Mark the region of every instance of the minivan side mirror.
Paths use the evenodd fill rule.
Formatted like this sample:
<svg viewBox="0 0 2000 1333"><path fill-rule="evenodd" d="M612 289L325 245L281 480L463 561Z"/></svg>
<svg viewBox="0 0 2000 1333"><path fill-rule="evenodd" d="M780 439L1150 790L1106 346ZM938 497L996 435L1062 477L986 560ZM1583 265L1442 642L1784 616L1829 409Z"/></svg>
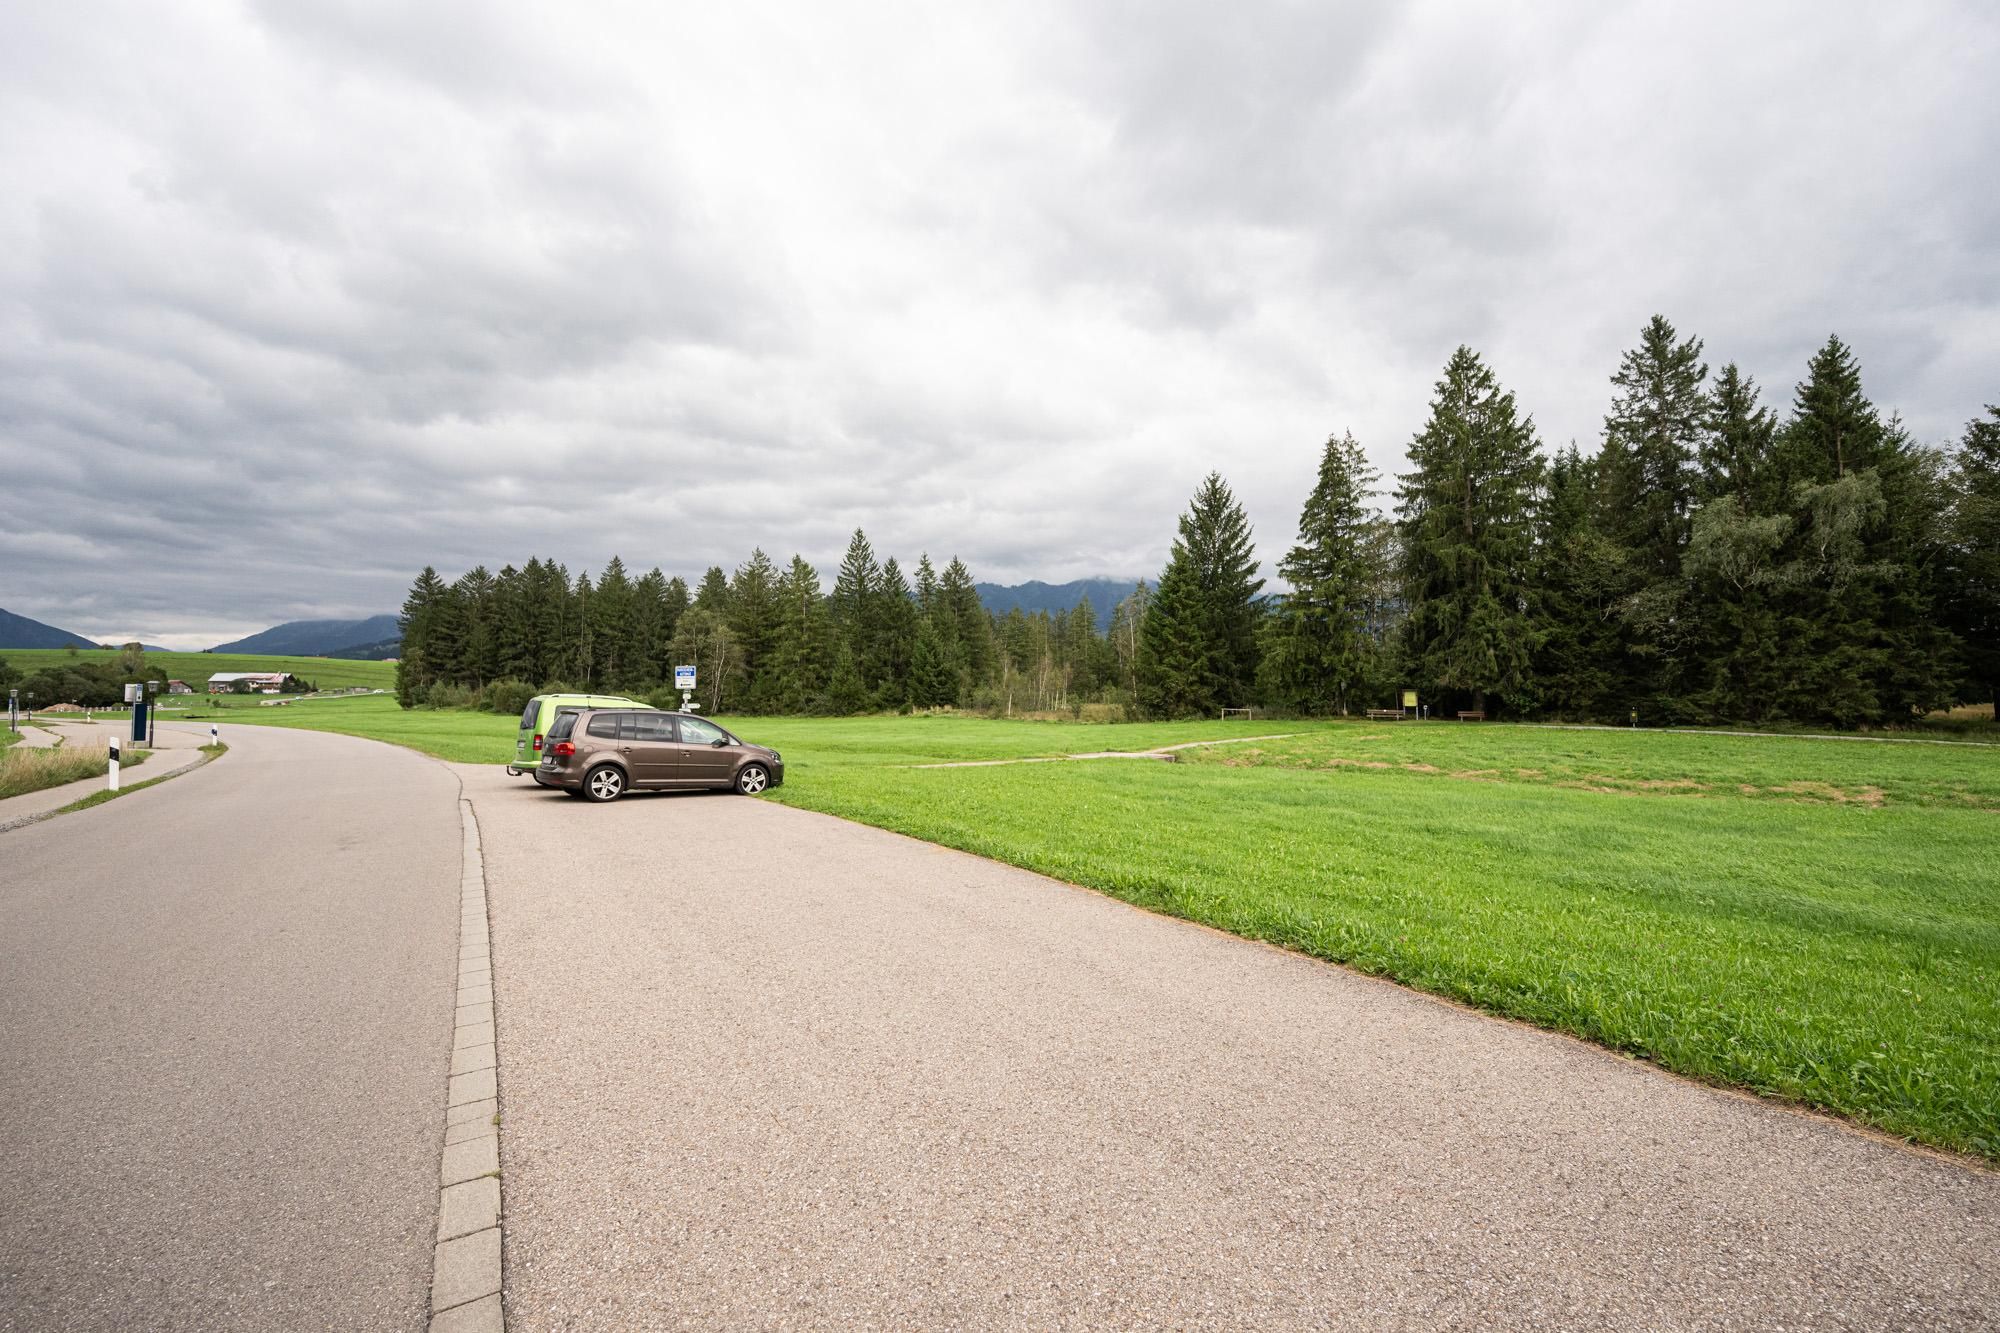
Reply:
<svg viewBox="0 0 2000 1333"><path fill-rule="evenodd" d="M728 742L719 738L711 742L712 748L724 748Z"/></svg>

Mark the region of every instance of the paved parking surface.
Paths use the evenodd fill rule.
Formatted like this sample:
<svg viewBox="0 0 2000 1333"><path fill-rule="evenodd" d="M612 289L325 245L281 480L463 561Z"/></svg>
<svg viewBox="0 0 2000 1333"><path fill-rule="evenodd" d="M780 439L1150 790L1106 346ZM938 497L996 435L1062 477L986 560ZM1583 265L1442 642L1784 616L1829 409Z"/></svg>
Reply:
<svg viewBox="0 0 2000 1333"><path fill-rule="evenodd" d="M514 1329L784 1327L965 1328L1983 1328L2000 1321L2000 1176L1886 1144L1825 1121L1694 1086L1573 1041L1470 1014L1408 992L957 853L759 801L723 796L647 796L591 807L485 769L461 768L483 831L494 930L511 1325Z"/></svg>

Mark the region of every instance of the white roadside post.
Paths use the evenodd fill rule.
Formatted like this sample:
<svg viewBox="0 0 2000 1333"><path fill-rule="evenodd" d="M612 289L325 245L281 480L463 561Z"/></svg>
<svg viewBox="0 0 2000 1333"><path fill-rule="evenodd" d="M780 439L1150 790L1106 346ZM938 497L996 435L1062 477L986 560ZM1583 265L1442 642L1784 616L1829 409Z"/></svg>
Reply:
<svg viewBox="0 0 2000 1333"><path fill-rule="evenodd" d="M697 675L696 667L692 665L675 666L675 688L682 693L682 712L698 711L699 705L692 702L692 694L696 687Z"/></svg>
<svg viewBox="0 0 2000 1333"><path fill-rule="evenodd" d="M109 763L108 770L109 790L114 793L120 791L120 740L114 733L109 739Z"/></svg>
<svg viewBox="0 0 2000 1333"><path fill-rule="evenodd" d="M210 745L213 746L219 744L219 732L217 726L212 723L210 729Z"/></svg>

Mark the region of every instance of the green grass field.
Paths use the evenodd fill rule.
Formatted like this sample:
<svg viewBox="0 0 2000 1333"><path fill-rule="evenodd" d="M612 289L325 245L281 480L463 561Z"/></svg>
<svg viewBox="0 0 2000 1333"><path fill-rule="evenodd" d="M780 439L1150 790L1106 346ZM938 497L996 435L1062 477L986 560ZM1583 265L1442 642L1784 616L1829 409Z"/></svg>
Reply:
<svg viewBox="0 0 2000 1333"><path fill-rule="evenodd" d="M1919 1141L2000 1161L2000 816L2000 749L1981 746L1472 725L1227 723L1090 725L923 718L723 719L734 730L786 753L788 781L773 799L877 825L1080 883L1143 906L1275 943L1631 1053L1687 1075L1803 1102ZM376 736L458 761L499 762L511 757L514 719L471 713L404 712L377 696L231 714L241 720ZM1184 752L1179 763L1131 760L941 769L912 765L1123 749L1282 732L1299 735Z"/></svg>
<svg viewBox="0 0 2000 1333"><path fill-rule="evenodd" d="M313 682L323 690L354 686L394 689L394 663L324 658L169 652L145 654L146 665L162 680L181 679L202 692L210 675L221 672L285 671ZM66 649L0 649L0 658L23 674L73 661L116 661L120 655L117 651L98 649L79 650L72 656Z"/></svg>

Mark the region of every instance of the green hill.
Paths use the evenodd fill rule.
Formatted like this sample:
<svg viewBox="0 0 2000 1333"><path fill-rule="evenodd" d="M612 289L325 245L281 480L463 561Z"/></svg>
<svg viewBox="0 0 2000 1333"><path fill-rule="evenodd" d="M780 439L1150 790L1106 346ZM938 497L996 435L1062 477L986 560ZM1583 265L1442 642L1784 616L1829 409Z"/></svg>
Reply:
<svg viewBox="0 0 2000 1333"><path fill-rule="evenodd" d="M395 663L382 661L248 654L149 652L145 654L146 669L162 681L181 678L201 694L210 675L222 672L288 672L326 690L360 685L371 688L394 689ZM43 668L75 661L116 661L119 652L100 649L79 649L73 654L67 649L0 650L0 658L23 676Z"/></svg>

